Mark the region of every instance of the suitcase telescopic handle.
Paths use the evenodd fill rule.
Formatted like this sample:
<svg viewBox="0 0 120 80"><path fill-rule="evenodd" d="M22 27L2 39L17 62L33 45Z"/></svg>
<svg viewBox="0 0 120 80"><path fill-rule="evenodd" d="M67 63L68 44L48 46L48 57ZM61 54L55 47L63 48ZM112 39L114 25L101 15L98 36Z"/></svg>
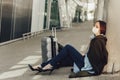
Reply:
<svg viewBox="0 0 120 80"><path fill-rule="evenodd" d="M52 37L53 35L56 39L56 27L52 27Z"/></svg>

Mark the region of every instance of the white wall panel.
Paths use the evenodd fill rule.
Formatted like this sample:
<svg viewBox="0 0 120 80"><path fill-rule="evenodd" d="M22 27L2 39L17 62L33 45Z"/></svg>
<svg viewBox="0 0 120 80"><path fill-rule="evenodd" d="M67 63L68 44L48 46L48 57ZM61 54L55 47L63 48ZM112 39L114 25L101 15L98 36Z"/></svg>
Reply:
<svg viewBox="0 0 120 80"><path fill-rule="evenodd" d="M31 32L34 32L43 30L44 20L44 16L45 4L45 0L33 0L33 8L32 15L32 19Z"/></svg>

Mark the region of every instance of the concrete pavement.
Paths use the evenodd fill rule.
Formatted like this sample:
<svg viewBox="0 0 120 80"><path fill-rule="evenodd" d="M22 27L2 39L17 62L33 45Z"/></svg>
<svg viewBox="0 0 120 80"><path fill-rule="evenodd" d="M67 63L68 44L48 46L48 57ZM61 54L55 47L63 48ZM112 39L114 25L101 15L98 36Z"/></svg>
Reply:
<svg viewBox="0 0 120 80"><path fill-rule="evenodd" d="M89 77L79 78L69 79L68 76L70 73L70 68L72 67L61 68L57 70L56 70L51 74L53 75L48 75L48 73L41 73L36 75L36 72L33 72L29 70L27 64L30 64L35 65L41 63L42 58L41 57L41 39L42 37L50 35L50 31L48 31L36 36L38 37L31 38L27 40L22 40L9 44L1 46L0 47L0 80L120 80L120 73L114 74L103 74L99 76ZM74 27L69 29L58 31L57 32L58 41L63 45L70 44L74 46L77 50L81 51L83 47L85 47L89 42L89 36L93 33L91 32L92 26L93 26L91 21L86 21L88 22L77 24L73 24Z"/></svg>

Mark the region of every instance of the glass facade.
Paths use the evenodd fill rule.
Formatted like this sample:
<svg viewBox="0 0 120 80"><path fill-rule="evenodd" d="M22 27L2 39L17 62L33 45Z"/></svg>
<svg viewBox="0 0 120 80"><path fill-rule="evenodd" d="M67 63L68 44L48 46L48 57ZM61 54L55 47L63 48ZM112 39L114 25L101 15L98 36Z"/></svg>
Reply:
<svg viewBox="0 0 120 80"><path fill-rule="evenodd" d="M45 3L45 9L44 22L44 29L49 28L47 29L51 29L51 27L61 28L60 27L60 22L59 13L58 0L51 0L53 1L49 0L51 1L46 0ZM47 20L48 20L48 21L47 22Z"/></svg>
<svg viewBox="0 0 120 80"><path fill-rule="evenodd" d="M51 28L52 27L60 28L60 24L59 13L58 0L53 0L51 4L51 10L50 23L50 30Z"/></svg>

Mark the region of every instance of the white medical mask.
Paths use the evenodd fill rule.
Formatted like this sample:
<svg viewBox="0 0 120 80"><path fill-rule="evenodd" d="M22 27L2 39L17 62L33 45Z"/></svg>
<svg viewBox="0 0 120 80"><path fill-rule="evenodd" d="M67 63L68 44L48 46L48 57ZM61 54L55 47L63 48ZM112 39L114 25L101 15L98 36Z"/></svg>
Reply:
<svg viewBox="0 0 120 80"><path fill-rule="evenodd" d="M97 34L99 30L98 28L94 27L93 26L92 32L95 34Z"/></svg>

